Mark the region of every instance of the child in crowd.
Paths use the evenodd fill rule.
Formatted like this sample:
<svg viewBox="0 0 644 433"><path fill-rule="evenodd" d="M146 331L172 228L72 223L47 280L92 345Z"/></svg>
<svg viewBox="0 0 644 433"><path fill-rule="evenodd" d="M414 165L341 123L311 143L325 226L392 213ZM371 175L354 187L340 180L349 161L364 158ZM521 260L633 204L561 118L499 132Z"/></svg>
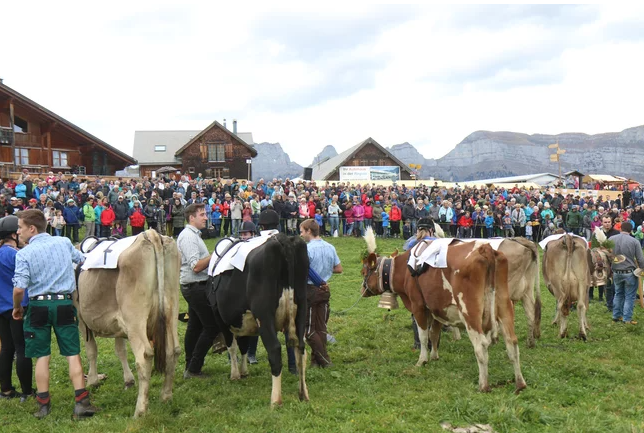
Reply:
<svg viewBox="0 0 644 433"><path fill-rule="evenodd" d="M62 232L64 227L66 223L62 215L62 211L60 210L56 210L51 224L54 230L54 236L62 236Z"/></svg>
<svg viewBox="0 0 644 433"><path fill-rule="evenodd" d="M111 236L122 237L123 237L123 228L121 224L122 223L117 222L113 227L111 232Z"/></svg>
<svg viewBox="0 0 644 433"><path fill-rule="evenodd" d="M494 220L493 213L492 211L488 211L486 216L485 219L486 237L491 239L494 235Z"/></svg>
<svg viewBox="0 0 644 433"><path fill-rule="evenodd" d="M409 239L412 235L411 230L411 223L408 219L404 224L403 229L403 239L405 240Z"/></svg>
<svg viewBox="0 0 644 433"><path fill-rule="evenodd" d="M514 232L512 224L512 219L510 215L510 210L508 209L509 210L505 210L505 214L502 221L503 227L504 237L514 237Z"/></svg>
<svg viewBox="0 0 644 433"><path fill-rule="evenodd" d="M562 228L563 224L563 219L561 214L557 214L553 221L555 228L556 229Z"/></svg>
<svg viewBox="0 0 644 433"><path fill-rule="evenodd" d="M383 211L381 214L382 218L383 236L384 238L388 238L389 236L390 223L389 222L389 215L388 213Z"/></svg>
<svg viewBox="0 0 644 433"><path fill-rule="evenodd" d="M643 249L644 247L644 232L642 231L642 227L640 224L632 233L633 237L639 241Z"/></svg>
<svg viewBox="0 0 644 433"><path fill-rule="evenodd" d="M532 237L533 231L533 222L531 221L529 222L527 222L525 228L525 233L526 239L527 239L531 241L533 240L533 235Z"/></svg>
<svg viewBox="0 0 644 433"><path fill-rule="evenodd" d="M325 234L324 227L323 218L320 209L316 209L315 218L315 220L319 227L319 232L322 236L323 235Z"/></svg>
<svg viewBox="0 0 644 433"><path fill-rule="evenodd" d="M215 237L219 237L221 232L220 233L221 228L222 218L221 210L220 206L214 205L212 207L213 211L211 215L211 220L215 234Z"/></svg>

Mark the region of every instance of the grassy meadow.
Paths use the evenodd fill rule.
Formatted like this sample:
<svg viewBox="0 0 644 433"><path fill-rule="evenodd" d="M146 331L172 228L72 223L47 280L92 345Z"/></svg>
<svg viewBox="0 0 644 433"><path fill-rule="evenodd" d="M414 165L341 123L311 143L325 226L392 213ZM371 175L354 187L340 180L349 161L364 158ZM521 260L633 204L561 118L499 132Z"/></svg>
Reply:
<svg viewBox="0 0 644 433"><path fill-rule="evenodd" d="M0 401L0 431L61 432L73 431L134 432L166 431L171 432L293 432L306 431L341 432L439 432L443 421L460 427L478 423L489 424L498 432L625 432L644 431L644 409L639 405L644 393L644 356L644 312L637 305L634 319L641 321L639 326L614 324L604 305L591 302L589 314L590 329L588 343L575 338L559 339L555 327L550 325L554 312L554 299L542 285L543 312L542 335L535 349L527 349L525 317L521 305L516 307L516 330L520 343L522 370L529 387L519 395L514 394L513 372L502 342L490 348L490 383L494 389L488 395L477 392L478 370L471 343L464 332L462 341L453 342L449 334L443 334L439 360L420 368L415 367L419 352L412 350L413 338L409 313L403 308L390 312L377 308L378 298L363 298L351 309L359 296L361 281L359 256L364 247L363 240L339 238L328 240L335 245L345 270L331 280L331 315L328 328L338 341L328 348L335 366L327 370L307 369L307 380L311 402L302 404L297 397L297 378L286 371L283 376L283 406L272 410L269 406L271 383L269 366L261 343L258 352L259 364L250 366L250 377L237 382L230 382L226 355L208 355L204 368L210 378L185 380L180 376L185 363L182 355L177 368L173 402L160 403L161 376L154 374L151 385L149 414L140 420L132 420L137 392L136 388L124 390L120 365L114 352L112 340L99 339L99 372L109 375L101 387L93 391L92 399L103 410L92 419L79 423L70 420L73 403L73 391L68 378L66 362L54 346L51 370L52 415L41 421L32 418L35 402ZM389 252L401 246L402 240L378 240L381 251ZM570 317L569 334L576 337L578 329L577 314ZM179 334L183 336L185 324L179 323ZM209 240L208 245L212 251L215 241ZM180 311L187 311L183 299Z"/></svg>

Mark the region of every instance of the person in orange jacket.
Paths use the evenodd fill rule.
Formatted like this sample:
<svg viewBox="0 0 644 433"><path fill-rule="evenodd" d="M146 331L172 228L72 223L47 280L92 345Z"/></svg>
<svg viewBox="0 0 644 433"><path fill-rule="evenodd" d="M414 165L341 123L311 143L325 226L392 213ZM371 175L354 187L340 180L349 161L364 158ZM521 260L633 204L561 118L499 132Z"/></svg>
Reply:
<svg viewBox="0 0 644 433"><path fill-rule="evenodd" d="M400 238L400 222L402 218L402 213L400 208L398 207L396 202L393 202L392 207L389 214L390 216L390 226L391 236L395 238Z"/></svg>

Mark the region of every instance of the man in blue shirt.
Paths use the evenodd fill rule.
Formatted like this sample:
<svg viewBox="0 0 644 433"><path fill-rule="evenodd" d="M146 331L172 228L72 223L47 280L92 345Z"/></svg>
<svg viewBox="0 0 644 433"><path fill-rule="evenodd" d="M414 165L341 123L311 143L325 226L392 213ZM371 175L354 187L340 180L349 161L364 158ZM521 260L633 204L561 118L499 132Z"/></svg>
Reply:
<svg viewBox="0 0 644 433"><path fill-rule="evenodd" d="M51 330L54 329L61 355L66 356L69 366L69 375L75 390L75 407L73 413L73 419L81 419L92 416L98 410L90 404L89 393L85 388L85 384L80 356L80 348L77 313L72 300L72 294L75 289L75 278L72 263L80 264L83 260L82 254L75 248L67 237L53 237L46 233L47 223L44 215L40 210L30 209L18 213L19 224L18 233L20 241L28 245L16 254L15 274L13 280L13 320L21 320L24 312L22 302L27 289L29 293L29 306L24 319L25 355L30 358L37 358L35 373L37 388L36 399L39 405L38 411L33 415L40 419L49 415L51 408L49 392L49 366L51 354Z"/></svg>
<svg viewBox="0 0 644 433"><path fill-rule="evenodd" d="M326 349L327 337L327 323L329 316L329 305L330 293L328 283L333 273L342 273L342 265L334 247L320 238L319 226L314 219L306 219L300 226L300 234L307 243L307 247L310 264L310 269L316 272L323 281L316 285L312 280L308 280L307 293L307 299L308 307L305 336L312 350L311 366L326 367L332 365Z"/></svg>
<svg viewBox="0 0 644 433"><path fill-rule="evenodd" d="M18 220L16 216L11 215L0 219L0 340L2 344L0 351L0 399L14 398L19 396L12 384L12 368L15 354L17 375L22 387L21 402L34 395L32 384L33 367L31 358L25 357L25 344L22 320L14 320L12 316L13 304L12 298L13 286L12 281L15 269L15 259L18 249ZM21 303L24 308L27 304L28 298Z"/></svg>

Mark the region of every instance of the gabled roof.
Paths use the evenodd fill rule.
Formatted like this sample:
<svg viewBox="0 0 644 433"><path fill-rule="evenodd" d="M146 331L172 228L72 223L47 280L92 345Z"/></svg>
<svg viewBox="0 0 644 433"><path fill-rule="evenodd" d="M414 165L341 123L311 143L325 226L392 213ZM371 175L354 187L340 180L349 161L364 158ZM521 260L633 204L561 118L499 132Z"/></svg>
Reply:
<svg viewBox="0 0 644 433"><path fill-rule="evenodd" d="M324 180L350 159L361 149L368 144L372 144L393 160L404 170L413 175L413 173L408 166L397 158L390 152L374 140L374 139L370 137L365 140L337 155L327 160L312 166L313 169L312 178L316 180Z"/></svg>
<svg viewBox="0 0 644 433"><path fill-rule="evenodd" d="M191 140L201 132L200 130L171 130L167 131L135 131L133 154L140 164L149 165L171 165L176 163L175 154L181 147ZM236 135L250 145L254 144L252 133L248 132L240 132ZM155 152L155 146L160 145L166 146L165 152Z"/></svg>
<svg viewBox="0 0 644 433"><path fill-rule="evenodd" d="M175 152L175 156L179 156L181 153L198 140L207 132L214 128L218 128L230 135L232 139L248 149L251 153L252 158L257 156L257 152L254 147L250 145L231 131L226 128L216 120L203 130L196 135L189 141L185 145Z"/></svg>
<svg viewBox="0 0 644 433"><path fill-rule="evenodd" d="M125 161L128 164L136 164L137 161L131 156L117 149L77 126L65 119L42 106L18 92L2 83L0 83L0 92L7 94L9 97L14 98L21 104L39 113L44 117L49 118L63 126L82 136L89 141L107 150L111 153Z"/></svg>

